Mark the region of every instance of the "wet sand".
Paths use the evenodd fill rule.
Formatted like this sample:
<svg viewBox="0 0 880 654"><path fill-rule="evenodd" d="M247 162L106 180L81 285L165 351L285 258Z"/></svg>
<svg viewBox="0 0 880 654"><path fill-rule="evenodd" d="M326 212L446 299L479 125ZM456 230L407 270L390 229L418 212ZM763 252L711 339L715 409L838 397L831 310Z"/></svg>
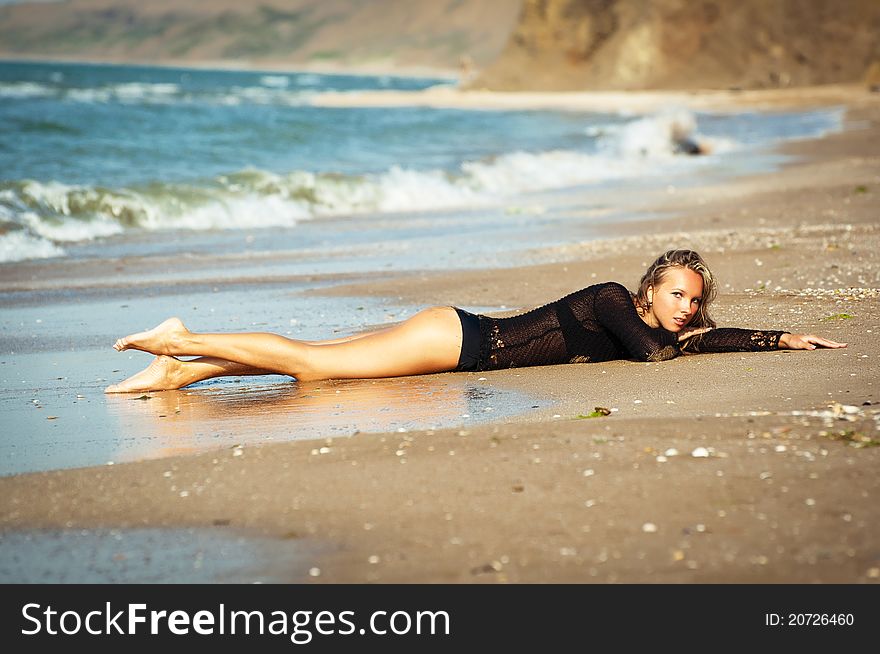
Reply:
<svg viewBox="0 0 880 654"><path fill-rule="evenodd" d="M310 557L305 566L268 555L259 568L270 577L313 582L809 582L876 583L880 578L878 480L880 410L877 390L880 322L880 101L870 94L852 93L847 133L785 146L797 159L778 172L696 189L664 189L625 199L630 207L659 217L608 228L607 238L555 248L556 263L495 270L382 274L300 292L315 302L331 294L394 300L402 305L450 304L518 309L539 305L595 281L616 279L633 288L649 259L668 246L699 248L722 282L714 315L721 325L816 333L850 344L846 350L700 355L654 364L623 361L387 380L372 392L366 382L346 382L371 420L403 396L397 411L423 417L433 411L460 412L463 389L483 387L541 400L502 421L428 429L421 426L319 440L280 443L293 396L271 392L256 403L243 401L256 379L218 388L227 401L212 401L209 389L150 394L150 400L108 398L123 415L139 417L117 425L121 439L166 433L170 453L196 425L236 425L221 448L199 454L0 478L0 550L16 548L16 534L67 529L175 530L209 528L252 537L285 540ZM312 398L314 412L339 410L336 398ZM613 409L608 417L585 418L597 405ZM190 422L180 422L177 405L192 411ZM409 384L422 389L408 398L401 389ZM438 393L435 403L425 400L427 388ZM344 388L330 381L321 387L335 392ZM292 575L268 573L291 565Z"/></svg>

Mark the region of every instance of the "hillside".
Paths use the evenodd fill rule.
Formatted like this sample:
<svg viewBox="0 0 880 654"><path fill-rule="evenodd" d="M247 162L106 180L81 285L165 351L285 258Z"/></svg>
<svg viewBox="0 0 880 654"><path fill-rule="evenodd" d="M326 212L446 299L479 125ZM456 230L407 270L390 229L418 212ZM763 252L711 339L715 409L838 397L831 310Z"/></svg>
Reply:
<svg viewBox="0 0 880 654"><path fill-rule="evenodd" d="M161 63L228 63L232 65L298 66L406 69L411 68L457 69L464 57L481 66L491 61L501 51L517 21L521 0L260 0L254 4L234 0L69 0L58 3L35 3L0 7L0 56L11 58L64 58Z"/></svg>
<svg viewBox="0 0 880 654"><path fill-rule="evenodd" d="M496 90L650 89L655 88L760 88L858 81L863 79L872 61L880 61L880 0L525 0L519 22L501 56L471 86Z"/></svg>
<svg viewBox="0 0 880 654"><path fill-rule="evenodd" d="M254 4L233 0L68 0L61 2L0 6L0 58L67 58L88 60L268 67L417 71L428 69L456 72L466 60L480 73L469 86L494 90L675 89L702 88L767 88L864 80L871 63L880 82L880 0L259 0Z"/></svg>

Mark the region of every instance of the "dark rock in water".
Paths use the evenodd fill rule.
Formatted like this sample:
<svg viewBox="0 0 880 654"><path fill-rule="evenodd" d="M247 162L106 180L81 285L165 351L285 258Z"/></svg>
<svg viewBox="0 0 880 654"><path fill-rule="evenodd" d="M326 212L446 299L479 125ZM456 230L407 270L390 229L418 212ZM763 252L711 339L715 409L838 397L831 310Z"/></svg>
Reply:
<svg viewBox="0 0 880 654"><path fill-rule="evenodd" d="M681 139L675 143L674 151L681 154L696 155L704 154L705 152L699 143L691 139Z"/></svg>

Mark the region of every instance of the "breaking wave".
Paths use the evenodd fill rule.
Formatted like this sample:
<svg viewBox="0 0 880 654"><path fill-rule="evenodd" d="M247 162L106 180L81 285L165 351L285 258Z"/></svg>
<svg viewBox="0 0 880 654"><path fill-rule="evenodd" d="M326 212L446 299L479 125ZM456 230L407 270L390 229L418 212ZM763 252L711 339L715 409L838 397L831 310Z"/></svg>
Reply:
<svg viewBox="0 0 880 654"><path fill-rule="evenodd" d="M497 205L524 193L596 183L610 180L669 174L671 168L688 165L689 157L676 157L682 140L699 138L694 117L686 112L654 116L596 128L593 152L557 149L541 152L514 151L486 159L462 162L457 170L421 170L396 166L377 174L347 175L299 170L284 174L251 168L190 184L156 183L138 187L114 188L24 180L0 183L0 261L49 256L64 256L63 245L116 235L131 230L212 230L291 227L299 222L322 217L393 212L414 212ZM150 93L174 95L174 85L167 85ZM129 93L143 92L142 85L126 85Z"/></svg>

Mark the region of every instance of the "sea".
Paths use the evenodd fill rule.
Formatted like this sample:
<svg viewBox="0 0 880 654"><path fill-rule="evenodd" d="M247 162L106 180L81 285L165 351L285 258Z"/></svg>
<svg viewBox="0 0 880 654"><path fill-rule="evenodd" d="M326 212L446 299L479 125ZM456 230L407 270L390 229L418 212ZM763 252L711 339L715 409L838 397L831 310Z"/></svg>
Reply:
<svg viewBox="0 0 880 654"><path fill-rule="evenodd" d="M370 90L412 91L457 83L454 79L80 64L0 62L0 262L58 258L97 260L159 254L285 252L300 272L333 272L394 267L442 268L510 265L525 248L559 243L569 236L554 227L550 194L573 190L588 198L590 189L617 187L626 192L648 181L685 185L721 176L754 173L780 164L772 146L786 140L814 137L841 129L843 110L710 113L670 107L649 115L561 111L483 111L414 107L390 108L324 108L311 102L319 93ZM688 156L681 143L699 143L711 148L707 156ZM469 243L467 249L444 247L454 240Z"/></svg>

